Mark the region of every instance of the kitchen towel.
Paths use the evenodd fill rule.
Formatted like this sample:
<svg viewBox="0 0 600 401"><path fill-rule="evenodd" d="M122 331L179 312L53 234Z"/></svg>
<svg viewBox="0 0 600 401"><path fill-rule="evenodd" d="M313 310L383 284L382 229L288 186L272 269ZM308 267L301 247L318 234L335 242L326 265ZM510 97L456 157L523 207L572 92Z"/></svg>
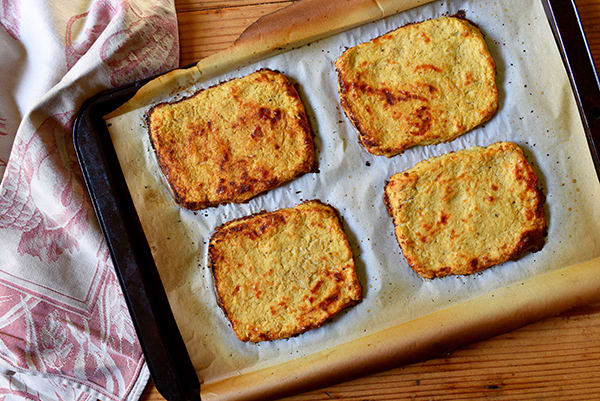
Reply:
<svg viewBox="0 0 600 401"><path fill-rule="evenodd" d="M89 1L0 0L0 210L0 400L137 400L148 380L148 371L105 244L84 186L72 143L72 125L78 109L86 99L102 90L177 67L179 54L176 14L172 0L97 0Z"/></svg>

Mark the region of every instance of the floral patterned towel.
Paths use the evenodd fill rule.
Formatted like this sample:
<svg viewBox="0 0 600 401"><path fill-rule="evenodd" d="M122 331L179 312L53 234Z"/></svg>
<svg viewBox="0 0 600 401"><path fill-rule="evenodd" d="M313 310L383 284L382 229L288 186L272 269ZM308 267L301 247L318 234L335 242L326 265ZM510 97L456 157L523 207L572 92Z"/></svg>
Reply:
<svg viewBox="0 0 600 401"><path fill-rule="evenodd" d="M84 186L72 143L72 125L78 109L86 99L104 89L177 67L179 54L176 14L171 0L0 0L0 210L0 400L137 400L148 380L148 371L102 236Z"/></svg>

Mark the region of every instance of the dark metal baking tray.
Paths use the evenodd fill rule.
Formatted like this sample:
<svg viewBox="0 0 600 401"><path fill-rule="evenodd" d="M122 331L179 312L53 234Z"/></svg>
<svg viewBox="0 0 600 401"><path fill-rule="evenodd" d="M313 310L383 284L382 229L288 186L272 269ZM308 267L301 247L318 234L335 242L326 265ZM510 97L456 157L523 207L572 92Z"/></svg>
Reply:
<svg viewBox="0 0 600 401"><path fill-rule="evenodd" d="M178 329L122 172L106 126L102 117L118 107L133 96L140 87L152 78L147 78L119 88L99 93L84 103L76 118L73 130L74 145L92 203L105 238L152 377L159 392L168 400L200 400L200 383ZM596 171L600 181L600 86L574 1L556 0L541 0L565 65L579 110Z"/></svg>

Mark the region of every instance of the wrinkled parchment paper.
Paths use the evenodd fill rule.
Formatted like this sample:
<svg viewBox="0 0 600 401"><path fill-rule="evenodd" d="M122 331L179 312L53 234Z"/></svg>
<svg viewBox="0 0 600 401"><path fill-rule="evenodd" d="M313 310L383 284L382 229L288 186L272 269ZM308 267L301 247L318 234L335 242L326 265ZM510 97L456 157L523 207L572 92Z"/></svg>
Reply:
<svg viewBox="0 0 600 401"><path fill-rule="evenodd" d="M599 256L600 226L600 188L568 79L540 2L536 0L512 1L448 1L432 3L319 41L230 72L185 89L167 100L174 100L221 81L245 75L263 67L280 70L298 83L314 130L320 172L306 175L241 205L229 205L194 212L183 209L176 204L160 171L148 138L144 117L150 105L108 120L109 130L130 190L181 332L201 381L211 382L299 357L390 327L532 276ZM497 65L500 109L490 122L450 143L410 149L391 159L370 155L358 143L357 134L341 110L337 93L334 61L346 49L408 23L460 11L480 27ZM541 251L470 276L424 280L409 268L394 237L392 220L387 214L382 198L385 180L394 173L411 167L421 160L476 145L486 146L497 141L513 141L521 146L538 174L543 190L547 195L546 212L549 222L547 242ZM236 337L223 313L216 304L211 274L207 266L207 243L213 229L224 222L263 210L269 211L292 206L309 199L319 199L332 205L341 213L354 253L359 277L364 289L364 300L324 326L291 339L253 344L242 343Z"/></svg>

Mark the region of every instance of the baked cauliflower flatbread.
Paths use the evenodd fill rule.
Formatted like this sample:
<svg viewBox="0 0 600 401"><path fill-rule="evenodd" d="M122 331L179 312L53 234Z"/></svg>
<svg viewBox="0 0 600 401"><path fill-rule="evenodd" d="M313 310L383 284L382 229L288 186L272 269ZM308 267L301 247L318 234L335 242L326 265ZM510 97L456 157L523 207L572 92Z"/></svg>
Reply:
<svg viewBox="0 0 600 401"><path fill-rule="evenodd" d="M450 141L490 119L497 109L498 101L495 66L482 35L478 28L466 20L454 17L442 17L404 26L379 37L346 50L336 62L341 105L346 115L358 131L361 144L370 152L377 155L394 156L413 146L432 144Z"/></svg>
<svg viewBox="0 0 600 401"><path fill-rule="evenodd" d="M283 209L268 213L264 212L225 223L216 229L209 242L209 259L214 278L218 301L231 323L233 329L240 340L254 342L287 338L320 326L342 310L361 301L361 286L357 278L352 252L336 211L330 206L317 201L309 201L292 208Z"/></svg>
<svg viewBox="0 0 600 401"><path fill-rule="evenodd" d="M528 251L536 252L543 247L546 224L544 213L544 196L538 188L536 175L517 144L507 142L501 142L485 147L474 147L421 162L410 169L393 175L385 187L385 201L389 212L393 219L396 237L409 264L417 273L426 278L441 277L452 274L470 274L509 260L518 258Z"/></svg>
<svg viewBox="0 0 600 401"><path fill-rule="evenodd" d="M178 203L189 209L200 209L226 203L243 203L260 193L276 187L299 176L315 170L314 143L305 110L298 93L289 79L279 72L263 69L241 78L231 80L198 92L192 96L173 103L161 103L153 107L148 114L149 135L157 156L158 161Z"/></svg>

